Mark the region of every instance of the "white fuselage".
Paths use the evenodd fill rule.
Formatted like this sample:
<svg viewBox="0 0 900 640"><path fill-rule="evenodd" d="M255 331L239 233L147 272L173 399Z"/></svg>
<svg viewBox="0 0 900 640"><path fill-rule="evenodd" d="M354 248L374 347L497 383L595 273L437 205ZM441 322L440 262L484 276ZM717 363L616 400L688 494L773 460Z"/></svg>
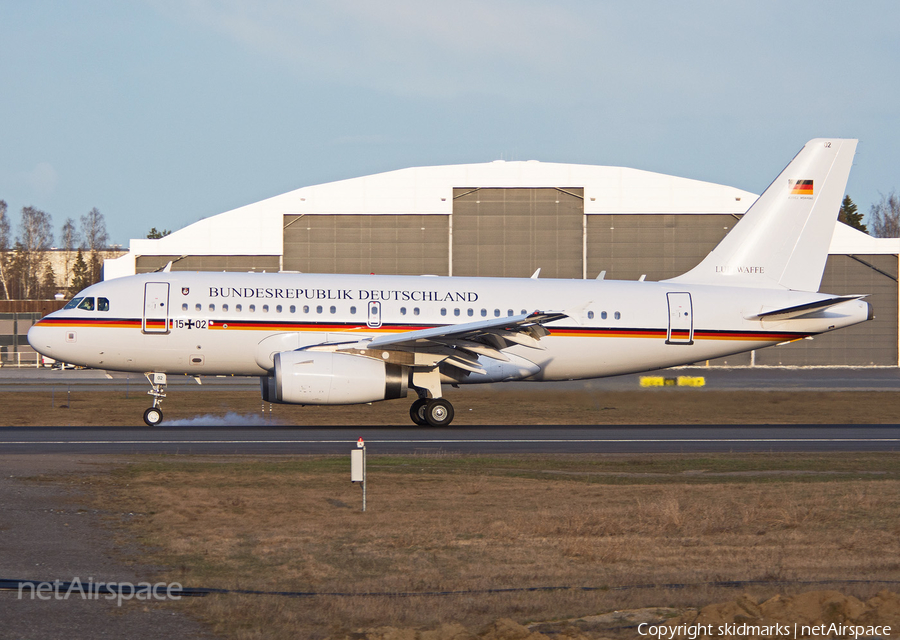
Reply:
<svg viewBox="0 0 900 640"><path fill-rule="evenodd" d="M784 290L659 282L406 276L172 272L137 275L95 284L77 295L81 302L47 316L30 329L28 340L37 351L54 359L89 367L120 371L263 376L271 371L272 353L328 343L363 343L376 336L541 311L561 311L569 317L545 325L551 334L540 339L538 349L519 345L506 350L517 367L500 366L488 356L479 356L487 374L441 368L444 379L467 384L515 379L558 380L602 377L692 363L797 339L865 321L871 314L869 304L854 299L804 317L778 320L748 319L766 311L800 305L830 297L824 294Z"/></svg>

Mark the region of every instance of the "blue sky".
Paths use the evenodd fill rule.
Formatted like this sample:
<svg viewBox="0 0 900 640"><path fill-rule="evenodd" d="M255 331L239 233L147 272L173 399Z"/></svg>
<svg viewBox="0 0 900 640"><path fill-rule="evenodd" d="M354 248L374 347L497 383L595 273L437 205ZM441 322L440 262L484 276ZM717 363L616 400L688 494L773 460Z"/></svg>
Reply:
<svg viewBox="0 0 900 640"><path fill-rule="evenodd" d="M177 229L202 218L303 186L407 167L507 159L627 166L730 185L760 193L809 138L854 137L861 139L847 191L862 211L900 184L900 29L900 4L893 2L786 2L526 0L456 0L445 2L319 0L239 2L199 0L0 2L0 192L15 223L25 204L50 212L57 232L67 217L78 218L95 206L105 215L112 242L124 244L154 227Z"/></svg>

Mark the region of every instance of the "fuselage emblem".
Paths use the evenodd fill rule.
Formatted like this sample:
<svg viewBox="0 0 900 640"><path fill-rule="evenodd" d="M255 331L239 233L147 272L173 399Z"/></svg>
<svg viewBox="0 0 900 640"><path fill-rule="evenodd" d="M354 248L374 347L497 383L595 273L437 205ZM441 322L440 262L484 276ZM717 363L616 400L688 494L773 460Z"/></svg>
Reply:
<svg viewBox="0 0 900 640"><path fill-rule="evenodd" d="M189 291L189 287L182 287L181 291L184 296L188 295L190 290Z"/></svg>

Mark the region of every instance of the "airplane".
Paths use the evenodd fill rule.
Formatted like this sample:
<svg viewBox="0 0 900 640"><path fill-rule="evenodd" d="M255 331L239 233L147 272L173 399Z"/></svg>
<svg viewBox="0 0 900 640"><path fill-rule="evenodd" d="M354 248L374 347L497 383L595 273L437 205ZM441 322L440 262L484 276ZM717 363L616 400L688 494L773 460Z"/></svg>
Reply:
<svg viewBox="0 0 900 640"><path fill-rule="evenodd" d="M60 361L109 370L144 373L151 386L152 405L142 415L148 426L160 424L168 374L258 376L264 402L310 405L357 404L416 396L409 413L415 425L449 426L455 411L442 392L443 386L511 381L553 381L598 378L689 364L805 338L870 320L874 311L863 295L831 295L818 292L835 223L858 140L828 138L809 141L727 235L697 266L680 276L660 281L575 280L519 278L208 272L155 272L102 281L79 292L64 308L41 319L28 331L28 341L37 352Z"/></svg>

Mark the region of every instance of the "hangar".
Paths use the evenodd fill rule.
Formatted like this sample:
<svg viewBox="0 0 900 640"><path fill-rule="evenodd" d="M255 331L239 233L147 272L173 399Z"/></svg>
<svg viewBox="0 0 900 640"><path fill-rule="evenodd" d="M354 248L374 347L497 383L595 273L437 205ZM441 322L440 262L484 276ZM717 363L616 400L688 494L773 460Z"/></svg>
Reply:
<svg viewBox="0 0 900 640"><path fill-rule="evenodd" d="M171 270L278 271L456 276L529 277L539 268L541 278L594 278L659 280L679 275L699 263L746 211L758 196L732 187L628 168L554 163L498 161L487 163L410 168L302 188L198 221L161 239L131 239L129 253L104 263L105 279L160 270L171 262ZM898 290L900 239L877 239L837 222L821 290L837 294L869 293L877 319L858 326L780 347L742 354L710 363L734 366L784 365L893 366L900 364L900 296Z"/></svg>

